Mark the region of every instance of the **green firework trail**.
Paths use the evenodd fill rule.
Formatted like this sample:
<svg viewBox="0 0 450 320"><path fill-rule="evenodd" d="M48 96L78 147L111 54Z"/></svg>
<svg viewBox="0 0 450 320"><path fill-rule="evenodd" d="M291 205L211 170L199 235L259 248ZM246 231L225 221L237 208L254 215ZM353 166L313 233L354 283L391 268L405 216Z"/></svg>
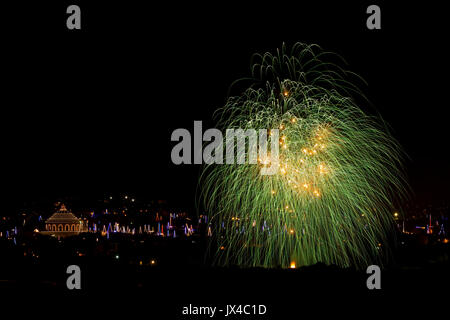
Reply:
<svg viewBox="0 0 450 320"><path fill-rule="evenodd" d="M353 96L360 95L358 88L350 79L358 79L355 75L341 68L339 62L325 62L336 59L336 55L324 52L316 45L295 44L289 51L285 45L274 54L255 55L251 66L252 78L242 80L237 84L250 83L241 93L228 99L224 107L217 111L219 129L268 129L268 138L272 137L269 129L279 129L279 158L277 173L273 175L260 175L261 168L268 165L268 160L258 158L258 164L213 164L205 167L200 178L201 198L205 209L212 216L213 234L217 241L216 264L223 265L274 267L304 266L320 262L345 267L364 268L373 263L382 264L387 254L387 240L393 226L392 215L396 201L406 195L406 186L402 163L403 152L379 116L370 116L359 108Z"/></svg>

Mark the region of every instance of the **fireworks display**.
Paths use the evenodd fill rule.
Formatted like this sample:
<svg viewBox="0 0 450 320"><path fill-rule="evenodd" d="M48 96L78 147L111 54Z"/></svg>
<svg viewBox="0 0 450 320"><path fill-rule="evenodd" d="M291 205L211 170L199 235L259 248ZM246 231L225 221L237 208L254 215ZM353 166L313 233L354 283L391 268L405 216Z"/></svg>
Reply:
<svg viewBox="0 0 450 320"><path fill-rule="evenodd" d="M392 215L395 201L405 195L405 180L401 165L402 150L390 134L381 118L369 115L358 106L354 97L359 91L353 80L358 78L340 67L335 55L324 52L316 45L295 44L290 50L284 46L274 54L255 55L252 64L252 78L241 94L230 97L224 107L218 110L218 128L267 129L269 140L271 136L270 128L279 128L279 154L278 169L276 175L260 175L261 167L270 165L271 159L258 159L258 164L230 164L206 166L200 180L202 200L206 210L213 216L214 235L217 240L216 264L223 265L278 267L306 266L320 262L345 267L365 267L372 263L382 263L387 253L387 239L392 226Z"/></svg>

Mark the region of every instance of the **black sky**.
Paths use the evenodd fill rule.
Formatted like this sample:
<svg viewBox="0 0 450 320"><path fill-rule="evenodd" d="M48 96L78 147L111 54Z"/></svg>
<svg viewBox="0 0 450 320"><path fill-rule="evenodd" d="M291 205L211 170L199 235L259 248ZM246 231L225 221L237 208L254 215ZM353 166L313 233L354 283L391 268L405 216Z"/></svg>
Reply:
<svg viewBox="0 0 450 320"><path fill-rule="evenodd" d="M7 204L37 198L52 198L67 195L96 195L111 191L130 191L153 198L170 198L192 207L198 172L198 166L176 166L170 163L171 131L180 127L192 130L194 120L203 120L205 126L213 126L210 115L225 102L228 88L232 81L249 74L249 64L252 53L272 51L284 42L291 44L296 42L317 43L325 49L342 55L348 63L348 69L357 72L368 82L365 92L376 108L392 127L393 132L411 158L406 163L410 182L418 199L430 202L442 202L450 195L449 179L447 102L449 65L447 43L448 32L443 8L415 6L408 2L394 4L377 1L382 11L382 30L370 31L365 26L367 3L347 4L319 1L313 5L299 1L263 4L259 1L249 5L213 2L204 5L188 3L147 4L112 1L75 1L82 9L82 31L67 31L65 25L65 8L73 2L56 2L8 4L3 11L2 28L2 125L3 167L2 182Z"/></svg>

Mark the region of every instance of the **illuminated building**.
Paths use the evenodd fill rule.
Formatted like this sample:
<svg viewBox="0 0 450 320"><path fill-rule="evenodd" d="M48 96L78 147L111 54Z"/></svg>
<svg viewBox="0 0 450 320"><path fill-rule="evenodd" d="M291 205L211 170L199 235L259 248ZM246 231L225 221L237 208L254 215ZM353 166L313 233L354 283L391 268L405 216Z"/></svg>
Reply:
<svg viewBox="0 0 450 320"><path fill-rule="evenodd" d="M45 225L45 230L40 233L51 235L64 237L78 234L85 231L85 225L82 219L77 218L74 214L67 209L63 203L59 210L46 220Z"/></svg>

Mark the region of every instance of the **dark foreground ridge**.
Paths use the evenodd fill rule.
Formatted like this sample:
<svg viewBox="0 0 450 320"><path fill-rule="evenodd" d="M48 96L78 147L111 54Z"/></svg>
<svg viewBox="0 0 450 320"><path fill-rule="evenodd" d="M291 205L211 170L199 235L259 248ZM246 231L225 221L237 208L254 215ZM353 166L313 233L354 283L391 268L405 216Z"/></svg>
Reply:
<svg viewBox="0 0 450 320"><path fill-rule="evenodd" d="M412 315L433 310L439 314L448 308L444 303L449 291L449 258L448 245L434 250L420 251L415 248L414 255L404 252L405 259L400 251L399 262L382 270L381 290L368 290L366 286L367 274L363 271L359 271L320 264L295 269L229 268L212 267L202 262L203 250L195 250L191 247L175 252L155 258L137 257L139 261L134 258L117 255L109 256L75 256L61 254L70 251L66 248L58 253L56 249L47 255L47 259L33 260L9 256L2 260L0 290L6 296L4 307L18 310L6 301L18 302L29 307L19 310L23 313L37 314L42 313L51 318L61 318L61 314L77 316L87 314L115 319L125 316L129 319L135 317L152 319L157 315L165 319L201 319L209 316L182 316L182 308L189 305L206 306L213 305L223 309L228 304L265 304L268 313L258 318L265 319L283 319L283 315L299 319L308 314L315 314L318 318L327 317L365 318L365 315L384 315L388 313L399 316ZM79 265L82 271L82 290L68 290L66 286L66 267L73 264ZM223 314L213 318L221 318Z"/></svg>

